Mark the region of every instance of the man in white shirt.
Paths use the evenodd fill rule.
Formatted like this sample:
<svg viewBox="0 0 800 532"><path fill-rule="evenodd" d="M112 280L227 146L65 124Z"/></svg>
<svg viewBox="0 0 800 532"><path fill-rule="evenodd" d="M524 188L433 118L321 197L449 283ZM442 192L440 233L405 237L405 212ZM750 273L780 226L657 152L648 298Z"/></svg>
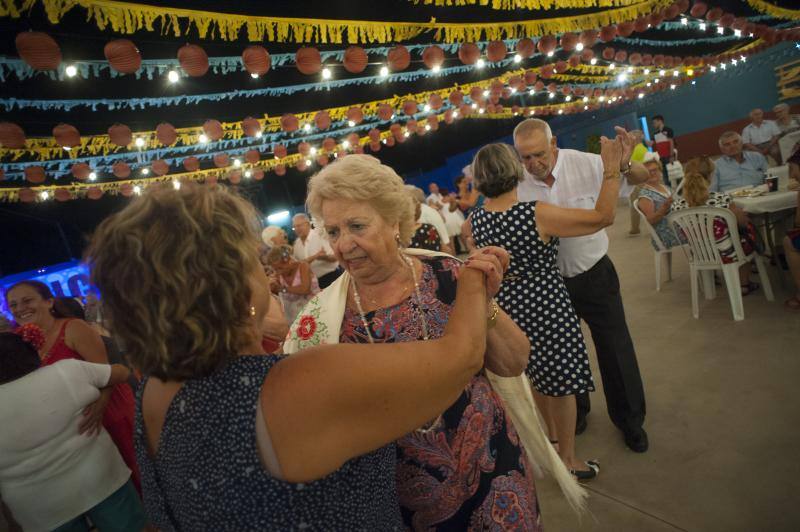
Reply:
<svg viewBox="0 0 800 532"><path fill-rule="evenodd" d="M312 231L310 220L305 213L297 213L292 220L294 230L297 236L293 246L295 259L309 263L311 269L317 278L321 289L326 288L341 275L342 271L327 240L323 239L316 231Z"/></svg>
<svg viewBox="0 0 800 532"><path fill-rule="evenodd" d="M745 127L742 132L742 138L744 145L744 149L758 152L765 157L770 156L777 162L781 160L778 142L781 135L781 131L773 120L764 120L762 110L757 108L750 111L750 117L752 122Z"/></svg>
<svg viewBox="0 0 800 532"><path fill-rule="evenodd" d="M628 447L637 452L646 452L649 438L642 427L646 412L644 392L632 340L626 323L616 270L607 255L608 237L602 230L592 235L560 239L558 264L577 315L589 325L595 345L610 419L623 433ZM599 155L558 148L548 124L539 119L527 119L519 124L514 130L514 144L526 170L525 178L518 188L519 201L542 201L564 207L594 209L603 178L603 164ZM645 182L649 174L640 162L629 162L635 143L631 136L620 127L616 132L623 137L625 149L621 171L627 181L620 189L620 197L627 197L635 185ZM590 404L588 394L576 395L578 414L576 433L584 431Z"/></svg>
<svg viewBox="0 0 800 532"><path fill-rule="evenodd" d="M419 221L417 222L432 225L440 235L441 251L453 255L453 250L451 243L451 239L447 231L444 219L439 210L425 203L424 191L418 187L411 185L406 185L407 190L420 204L421 209Z"/></svg>
<svg viewBox="0 0 800 532"><path fill-rule="evenodd" d="M426 203L431 207L437 211L441 211L444 206L443 196L440 192L438 184L434 183L430 183L428 187L429 189L429 194L426 199Z"/></svg>

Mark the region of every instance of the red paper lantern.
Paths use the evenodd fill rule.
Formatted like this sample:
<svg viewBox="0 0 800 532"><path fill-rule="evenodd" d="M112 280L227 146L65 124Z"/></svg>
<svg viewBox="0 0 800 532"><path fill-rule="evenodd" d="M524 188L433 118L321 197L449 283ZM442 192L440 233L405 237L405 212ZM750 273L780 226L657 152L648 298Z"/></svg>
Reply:
<svg viewBox="0 0 800 532"><path fill-rule="evenodd" d="M328 137L324 139L322 143L322 147L325 151L329 152L333 152L335 150L336 146L336 142L333 138L329 137Z"/></svg>
<svg viewBox="0 0 800 532"><path fill-rule="evenodd" d="M124 196L128 197L132 196L134 192L133 187L134 186L129 183L123 183L119 188L120 193Z"/></svg>
<svg viewBox="0 0 800 532"><path fill-rule="evenodd" d="M719 20L725 12L719 7L715 7L711 9L706 13L706 19L711 22L715 22Z"/></svg>
<svg viewBox="0 0 800 532"><path fill-rule="evenodd" d="M470 91L470 98L475 102L480 102L483 98L483 91L480 87L476 86L474 86Z"/></svg>
<svg viewBox="0 0 800 532"><path fill-rule="evenodd" d="M282 176L286 174L286 166L282 164L279 164L275 166L274 170L277 176Z"/></svg>
<svg viewBox="0 0 800 532"><path fill-rule="evenodd" d="M107 132L111 143L121 147L127 147L132 141L132 133L129 127L125 125L117 123L108 128Z"/></svg>
<svg viewBox="0 0 800 532"><path fill-rule="evenodd" d="M382 103L378 105L377 111L377 115L380 120L390 120L394 114L394 109L389 105L385 103Z"/></svg>
<svg viewBox="0 0 800 532"><path fill-rule="evenodd" d="M28 188L21 188L18 193L20 201L24 203L29 203L34 202L36 197L35 193L32 189Z"/></svg>
<svg viewBox="0 0 800 532"><path fill-rule="evenodd" d="M516 46L516 53L520 55L521 57L526 58L533 56L536 50L536 46L534 42L529 38L526 37L519 40Z"/></svg>
<svg viewBox="0 0 800 532"><path fill-rule="evenodd" d="M642 32L647 31L649 23L649 17L645 16L641 16L635 20L634 25L634 30L641 33Z"/></svg>
<svg viewBox="0 0 800 532"><path fill-rule="evenodd" d="M543 65L540 70L540 76L547 79L551 78L554 74L554 66L551 64L546 64L548 65Z"/></svg>
<svg viewBox="0 0 800 532"><path fill-rule="evenodd" d="M702 17L708 12L708 7L706 3L702 1L695 1L695 2L690 11L691 16L698 18Z"/></svg>
<svg viewBox="0 0 800 532"><path fill-rule="evenodd" d="M653 56L650 54L643 54L641 64L645 66L649 66L653 64Z"/></svg>
<svg viewBox="0 0 800 532"><path fill-rule="evenodd" d="M259 168L257 168L252 170L252 176L254 180L259 181L263 179L264 177L264 173L263 169Z"/></svg>
<svg viewBox="0 0 800 532"><path fill-rule="evenodd" d="M247 72L251 74L262 75L267 73L271 67L271 58L269 53L263 46L257 45L253 45L246 47L242 54L242 62Z"/></svg>
<svg viewBox="0 0 800 532"><path fill-rule="evenodd" d="M24 173L26 180L31 183L36 184L40 184L44 182L46 177L45 171L43 167L39 166L30 166L25 168Z"/></svg>
<svg viewBox="0 0 800 532"><path fill-rule="evenodd" d="M300 47L295 54L295 63L298 70L304 74L309 75L318 73L322 69L321 56L319 50L313 47Z"/></svg>
<svg viewBox="0 0 800 532"><path fill-rule="evenodd" d="M280 159L286 157L287 153L287 147L281 144L279 144L274 146L273 150L274 156Z"/></svg>
<svg viewBox="0 0 800 532"><path fill-rule="evenodd" d="M507 49L506 44L502 41L496 40L489 43L486 50L487 58L490 62L496 62L500 61L506 57L507 53Z"/></svg>
<svg viewBox="0 0 800 532"><path fill-rule="evenodd" d="M690 0L677 0L676 4L679 8L679 12L684 13L682 12L686 12L690 5Z"/></svg>
<svg viewBox="0 0 800 532"><path fill-rule="evenodd" d="M221 168L229 166L230 162L230 159L227 153L219 153L214 155L213 160L216 167Z"/></svg>
<svg viewBox="0 0 800 532"><path fill-rule="evenodd" d="M316 113L314 117L314 122L318 130L325 130L329 128L331 124L331 118L329 112L324 110Z"/></svg>
<svg viewBox="0 0 800 532"><path fill-rule="evenodd" d="M381 147L381 143L379 141L377 142L370 142L369 145L370 149L373 153L376 152L380 151Z"/></svg>
<svg viewBox="0 0 800 532"><path fill-rule="evenodd" d="M459 115L465 117L471 115L473 110L471 106L467 104L462 104L459 108Z"/></svg>
<svg viewBox="0 0 800 532"><path fill-rule="evenodd" d="M45 33L28 31L17 34L15 41L16 49L19 56L33 69L42 71L49 70L56 70L62 62L62 56L60 48L54 39Z"/></svg>
<svg viewBox="0 0 800 532"><path fill-rule="evenodd" d="M396 141L394 136L390 136L384 139L387 147L391 147L394 146Z"/></svg>
<svg viewBox="0 0 800 532"><path fill-rule="evenodd" d="M346 116L349 121L355 122L355 124L360 124L363 120L363 110L359 107L352 107L346 111Z"/></svg>
<svg viewBox="0 0 800 532"><path fill-rule="evenodd" d="M582 31L580 37L580 41L584 46L585 49L590 48L595 45L598 39L598 31L589 29Z"/></svg>
<svg viewBox="0 0 800 532"><path fill-rule="evenodd" d="M166 161L162 160L154 160L151 165L152 170L157 176L162 176L168 173L169 169L169 165Z"/></svg>
<svg viewBox="0 0 800 532"><path fill-rule="evenodd" d="M326 155L321 154L317 156L316 161L318 165L322 167L326 166L329 162L329 159L327 155Z"/></svg>
<svg viewBox="0 0 800 532"><path fill-rule="evenodd" d="M423 52L422 57L423 62L428 69L432 68L435 66L439 66L443 63L445 56L444 52L439 46L435 45L431 45L426 48Z"/></svg>
<svg viewBox="0 0 800 532"><path fill-rule="evenodd" d="M241 171L237 170L232 170L228 176L230 183L235 185L240 183L242 175Z"/></svg>
<svg viewBox="0 0 800 532"><path fill-rule="evenodd" d="M176 142L177 138L177 132L175 128L170 123L164 122L159 124L156 128L156 136L158 140L162 145L166 146L170 146Z"/></svg>
<svg viewBox="0 0 800 532"><path fill-rule="evenodd" d="M305 159L300 159L296 164L296 169L301 172L305 171L308 167L308 166Z"/></svg>
<svg viewBox="0 0 800 532"><path fill-rule="evenodd" d="M409 120L406 124L406 127L407 131L411 133L415 133L417 131L418 127L417 121L412 119L413 120Z"/></svg>
<svg viewBox="0 0 800 532"><path fill-rule="evenodd" d="M672 4L665 9L665 17L668 21L678 16L681 11L679 6L675 3L676 4Z"/></svg>
<svg viewBox="0 0 800 532"><path fill-rule="evenodd" d="M401 71L406 69L410 64L411 59L410 54L405 46L401 45L396 45L388 52L387 59L389 66L392 71Z"/></svg>
<svg viewBox="0 0 800 532"><path fill-rule="evenodd" d="M600 40L604 42L608 42L614 39L617 35L617 25L610 25L602 27L599 36Z"/></svg>
<svg viewBox="0 0 800 532"><path fill-rule="evenodd" d="M439 121L437 116L432 114L427 116L427 120L426 118L427 123L431 128L432 132L438 130L439 126Z"/></svg>
<svg viewBox="0 0 800 532"><path fill-rule="evenodd" d="M447 125L452 123L454 119L453 112L450 108L443 114L444 121Z"/></svg>
<svg viewBox="0 0 800 532"><path fill-rule="evenodd" d="M503 99L507 99L511 98L512 94L513 94L510 87L507 87L502 90L502 97ZM497 100L496 102L493 103L497 103Z"/></svg>
<svg viewBox="0 0 800 532"><path fill-rule="evenodd" d="M536 91L540 91L544 89L545 85L543 81L542 80L538 80L535 84L534 86L534 90Z"/></svg>
<svg viewBox="0 0 800 532"><path fill-rule="evenodd" d="M214 119L210 119L203 123L202 128L204 132L210 139L215 141L220 139L224 136L224 131L220 122Z"/></svg>
<svg viewBox="0 0 800 532"><path fill-rule="evenodd" d="M246 117L242 122L242 129L245 135L249 137L255 137L257 133L262 130L261 125L258 120L252 117Z"/></svg>
<svg viewBox="0 0 800 532"><path fill-rule="evenodd" d="M570 66L570 67L575 68L579 66L581 62L581 58L579 54L574 54L569 58L568 62Z"/></svg>
<svg viewBox="0 0 800 532"><path fill-rule="evenodd" d="M572 93L572 90L570 86L566 85L565 85L561 87L561 91L564 96L568 95Z"/></svg>
<svg viewBox="0 0 800 532"><path fill-rule="evenodd" d="M524 76L524 80L527 85L532 85L536 82L538 78L537 73L533 70L529 70L525 72Z"/></svg>
<svg viewBox="0 0 800 532"><path fill-rule="evenodd" d="M555 65L555 69L557 73L562 73L567 71L568 69L568 65L565 61L561 60L559 60Z"/></svg>
<svg viewBox="0 0 800 532"><path fill-rule="evenodd" d="M664 66L667 68L672 68L674 63L674 58L671 56L665 56L664 59Z"/></svg>
<svg viewBox="0 0 800 532"><path fill-rule="evenodd" d="M91 199L92 200L97 200L101 198L103 194L102 188L94 186L88 189L87 194L87 198Z"/></svg>
<svg viewBox="0 0 800 532"><path fill-rule="evenodd" d="M131 169L129 165L122 161L117 161L112 167L112 172L116 178L123 179L129 177L131 173Z"/></svg>
<svg viewBox="0 0 800 532"><path fill-rule="evenodd" d="M633 32L635 28L634 26L634 22L630 21L625 21L618 24L617 27L618 35L625 37L629 37Z"/></svg>
<svg viewBox="0 0 800 532"><path fill-rule="evenodd" d="M79 180L86 180L91 172L91 167L86 163L79 162L72 165L71 172L74 177Z"/></svg>
<svg viewBox="0 0 800 532"><path fill-rule="evenodd" d="M614 48L610 47L607 47L603 49L602 53L602 57L607 60L613 60L616 52Z"/></svg>
<svg viewBox="0 0 800 532"><path fill-rule="evenodd" d="M311 146L308 142L302 142L298 144L298 153L299 153L304 156L309 154Z"/></svg>
<svg viewBox="0 0 800 532"><path fill-rule="evenodd" d="M405 100L402 107L404 115L414 115L417 111L417 102L412 100Z"/></svg>
<svg viewBox="0 0 800 532"><path fill-rule="evenodd" d="M356 74L364 71L368 63L368 57L366 52L361 46L349 46L345 51L343 59L343 66L348 72Z"/></svg>
<svg viewBox="0 0 800 532"><path fill-rule="evenodd" d="M438 94L435 93L430 95L428 102L431 108L435 110L440 109L443 105L443 101L442 97Z"/></svg>
<svg viewBox="0 0 800 532"><path fill-rule="evenodd" d="M360 145L360 139L357 133L350 133L347 137L348 142L349 142L351 147L355 148L356 146Z"/></svg>
<svg viewBox="0 0 800 532"><path fill-rule="evenodd" d="M664 55L662 54L657 54L653 56L653 61L654 65L659 67L664 66Z"/></svg>
<svg viewBox="0 0 800 532"><path fill-rule="evenodd" d="M636 66L640 65L642 61L642 56L640 53L636 52L632 53L629 57L629 61L631 65Z"/></svg>
<svg viewBox="0 0 800 532"><path fill-rule="evenodd" d="M134 43L127 39L116 39L107 43L104 48L104 54L111 67L118 72L124 74L131 74L137 71L141 65L142 58L138 49Z"/></svg>
<svg viewBox="0 0 800 532"><path fill-rule="evenodd" d="M719 25L723 27L731 27L734 23L736 19L735 15L728 13L724 13L719 20Z"/></svg>
<svg viewBox="0 0 800 532"><path fill-rule="evenodd" d="M399 124L392 124L389 129L392 134L396 136L399 134L402 135L402 126Z"/></svg>
<svg viewBox="0 0 800 532"><path fill-rule="evenodd" d="M191 172L197 171L200 165L198 160L195 156L191 156L184 159L182 163L186 171Z"/></svg>
<svg viewBox="0 0 800 532"><path fill-rule="evenodd" d="M381 133L377 128L372 128L368 133L368 135L369 139L373 142L378 142L380 141Z"/></svg>
<svg viewBox="0 0 800 532"><path fill-rule="evenodd" d="M540 53L546 54L555 50L557 43L556 38L552 35L544 35L538 40L537 47Z"/></svg>
<svg viewBox="0 0 800 532"><path fill-rule="evenodd" d="M476 44L472 43L464 43L460 45L458 52L458 56L461 62L466 65L470 65L476 63L481 54L480 50Z"/></svg>
<svg viewBox="0 0 800 532"><path fill-rule="evenodd" d="M286 132L291 132L296 131L299 127L299 122L296 116L290 113L282 115L280 121L281 129Z"/></svg>
<svg viewBox="0 0 800 532"><path fill-rule="evenodd" d="M68 201L72 198L72 194L67 189L59 188L54 191L54 197L56 201L63 202Z"/></svg>
<svg viewBox="0 0 800 532"><path fill-rule="evenodd" d="M204 49L198 45L190 44L186 44L179 49L177 55L180 65L186 74L193 77L199 77L205 75L209 68L209 62L208 57Z"/></svg>
<svg viewBox="0 0 800 532"><path fill-rule="evenodd" d="M26 139L23 129L17 124L9 122L0 122L0 145L5 148L10 149L20 149L25 147Z"/></svg>
<svg viewBox="0 0 800 532"><path fill-rule="evenodd" d="M594 52L592 49L586 48L581 52L581 59L585 62L590 62L593 57L594 59Z"/></svg>
<svg viewBox="0 0 800 532"><path fill-rule="evenodd" d="M547 85L548 92L556 92L557 90L557 86L554 82L552 82Z"/></svg>
<svg viewBox="0 0 800 532"><path fill-rule="evenodd" d="M260 159L260 152L256 149L249 149L245 154L245 159L248 163L252 164L256 164Z"/></svg>
<svg viewBox="0 0 800 532"><path fill-rule="evenodd" d="M568 51L573 51L578 43L579 38L577 34L569 32L562 34L560 40L560 44L563 50Z"/></svg>
<svg viewBox="0 0 800 532"><path fill-rule="evenodd" d="M57 144L62 147L67 147L71 148L80 145L80 134L74 126L62 123L58 125L53 129L52 133Z"/></svg>
<svg viewBox="0 0 800 532"><path fill-rule="evenodd" d="M620 50L615 53L614 58L615 62L622 63L626 61L628 55L626 51L624 50Z"/></svg>

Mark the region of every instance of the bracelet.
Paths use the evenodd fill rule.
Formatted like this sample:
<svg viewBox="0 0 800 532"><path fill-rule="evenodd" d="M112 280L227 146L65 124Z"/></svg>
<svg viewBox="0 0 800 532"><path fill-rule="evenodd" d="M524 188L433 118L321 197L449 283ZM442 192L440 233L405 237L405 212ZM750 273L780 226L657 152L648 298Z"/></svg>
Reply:
<svg viewBox="0 0 800 532"><path fill-rule="evenodd" d="M492 306L491 314L487 320L487 329L493 328L496 324L497 317L499 313L499 307L496 302L497 301L491 300Z"/></svg>
<svg viewBox="0 0 800 532"><path fill-rule="evenodd" d="M625 177L629 177L632 169L632 163L628 160L627 164L624 169L621 169L621 175Z"/></svg>

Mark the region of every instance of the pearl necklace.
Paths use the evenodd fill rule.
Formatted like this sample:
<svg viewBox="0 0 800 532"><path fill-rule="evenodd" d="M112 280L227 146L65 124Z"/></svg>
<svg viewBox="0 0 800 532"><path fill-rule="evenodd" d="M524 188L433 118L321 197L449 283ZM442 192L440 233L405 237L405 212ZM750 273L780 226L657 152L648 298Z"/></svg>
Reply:
<svg viewBox="0 0 800 532"><path fill-rule="evenodd" d="M412 260L401 253L401 257L411 270L413 280L417 306L424 340L429 340L428 328L424 313L422 310L421 298L421 294L415 268ZM353 298L358 310L360 318L368 337L369 343L374 344L374 339L370 330L355 281L351 283L353 290Z"/></svg>

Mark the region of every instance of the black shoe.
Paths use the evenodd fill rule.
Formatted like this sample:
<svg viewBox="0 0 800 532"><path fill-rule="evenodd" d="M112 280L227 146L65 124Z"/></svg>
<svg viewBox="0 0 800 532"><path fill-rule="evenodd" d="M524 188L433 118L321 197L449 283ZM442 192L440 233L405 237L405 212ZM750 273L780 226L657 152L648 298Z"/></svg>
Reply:
<svg viewBox="0 0 800 532"><path fill-rule="evenodd" d="M624 436L625 444L633 451L639 453L643 453L647 451L649 447L649 443L647 434L641 427L633 430L625 431Z"/></svg>
<svg viewBox="0 0 800 532"><path fill-rule="evenodd" d="M578 435L582 434L586 430L588 423L586 418L585 416L577 419L576 425L575 434Z"/></svg>
<svg viewBox="0 0 800 532"><path fill-rule="evenodd" d="M595 461L585 461L586 465L588 466L588 470L570 470L570 473L580 482L588 481L596 478L599 474L599 464Z"/></svg>

